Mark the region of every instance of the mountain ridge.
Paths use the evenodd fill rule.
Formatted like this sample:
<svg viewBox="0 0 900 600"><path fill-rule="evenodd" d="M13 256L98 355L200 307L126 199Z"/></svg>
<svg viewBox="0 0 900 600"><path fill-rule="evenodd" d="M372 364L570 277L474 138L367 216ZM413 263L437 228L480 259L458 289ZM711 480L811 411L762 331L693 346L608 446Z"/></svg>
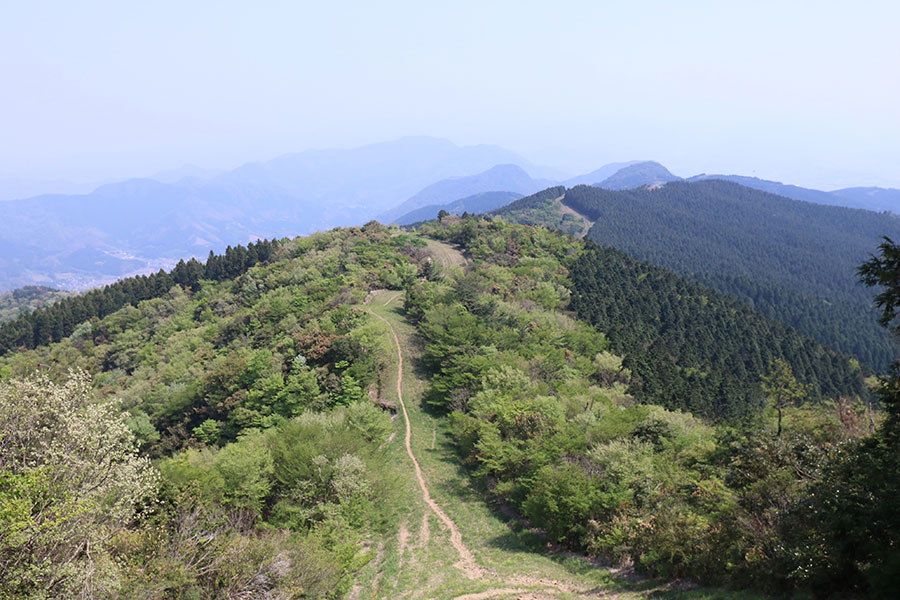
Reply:
<svg viewBox="0 0 900 600"><path fill-rule="evenodd" d="M145 273L172 266L177 260L261 238L302 234L339 225L358 224L377 217L388 222L422 206L440 207L481 192L533 193L555 182L537 175L553 175L552 170L535 166L511 151L491 145L458 146L444 139L416 136L350 149L311 150L246 164L222 173L189 166L158 174L162 181L149 177L104 184L85 194L50 194L3 202L7 219L0 223L0 292L24 285L37 284L66 289L85 289L130 274ZM849 188L827 192L739 176L698 175L688 180L729 178L756 188L823 204L850 205L899 212L900 191L880 188ZM590 173L562 180L564 184L587 182L616 189L660 184L678 178L653 160L608 164Z"/></svg>
<svg viewBox="0 0 900 600"><path fill-rule="evenodd" d="M423 221L434 219L441 210L458 215L465 213L479 214L497 209L523 197L523 194L512 192L482 192L445 204L438 204L426 206L412 211L395 219L394 222L399 225L404 226Z"/></svg>
<svg viewBox="0 0 900 600"><path fill-rule="evenodd" d="M532 178L522 167L514 164L500 164L473 175L443 179L424 188L399 205L380 215L377 220L385 222L391 222L398 217L417 209L431 205L444 205L482 192L511 192L525 195L533 193L550 185L551 181Z"/></svg>
<svg viewBox="0 0 900 600"><path fill-rule="evenodd" d="M82 289L109 282L120 276L170 267L179 259L205 255L211 250L221 251L229 244L246 243L255 239L298 235L339 225L360 224L442 178L477 173L503 162L529 163L516 154L497 146L458 146L449 141L422 136L348 149L318 150L286 155L267 161L247 164L210 178L186 177L169 184L149 178L138 178L101 186L88 193L76 195L53 194L3 202L7 217L0 226L0 292L33 283L71 289ZM108 257L96 264L71 265L70 255L84 247Z"/></svg>
<svg viewBox="0 0 900 600"><path fill-rule="evenodd" d="M514 202L491 213L511 221L550 226L577 235L584 231L583 223L561 211L564 204L593 223L586 236L599 243L612 246L632 256L672 270L728 294L858 359L879 371L888 366L899 348L879 325L868 292L856 282L856 269L885 235L900 237L900 220L892 216L864 210L798 201L726 181L714 180L673 182L660 187L618 191L586 186L569 189L554 188Z"/></svg>

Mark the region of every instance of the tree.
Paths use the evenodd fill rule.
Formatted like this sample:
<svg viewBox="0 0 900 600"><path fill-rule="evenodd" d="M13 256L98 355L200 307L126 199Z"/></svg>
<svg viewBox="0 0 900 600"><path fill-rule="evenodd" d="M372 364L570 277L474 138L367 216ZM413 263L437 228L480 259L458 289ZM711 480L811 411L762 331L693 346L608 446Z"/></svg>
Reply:
<svg viewBox="0 0 900 600"><path fill-rule="evenodd" d="M807 396L811 386L800 384L794 376L792 366L783 359L776 358L768 375L762 375L762 388L767 397L777 410L778 417L777 436L782 436L782 421L783 409L801 400Z"/></svg>
<svg viewBox="0 0 900 600"><path fill-rule="evenodd" d="M896 322L900 308L900 247L889 238L884 236L884 241L879 245L880 255L871 257L871 259L859 267L860 281L869 287L876 286L883 288L875 297L876 304L881 311L880 322L896 336L900 337L900 322ZM896 361L891 368L890 376L882 379L881 400L887 412L885 428L895 435L900 435L900 367Z"/></svg>
<svg viewBox="0 0 900 600"><path fill-rule="evenodd" d="M900 559L896 550L900 545L900 470L900 363L895 361L889 373L881 379L877 392L887 414L884 423L872 436L845 446L826 470L823 480L810 496L809 505L804 515L809 535L798 544L798 556L814 568L807 576L823 595L833 594L836 589L853 589L876 598L896 598L896 582L900 580ZM887 237L879 246L880 253L859 267L860 282L883 288L874 298L881 312L880 321L896 335L900 335L900 325L896 320L900 307L900 247Z"/></svg>
<svg viewBox="0 0 900 600"><path fill-rule="evenodd" d="M113 558L110 539L136 516L136 505L149 497L155 489L157 477L148 460L137 457L134 436L122 419L116 402L97 403L90 399L91 384L86 374L74 371L65 383L56 385L43 376L0 383L0 598L49 597L99 597L108 595L118 587L119 567Z"/></svg>

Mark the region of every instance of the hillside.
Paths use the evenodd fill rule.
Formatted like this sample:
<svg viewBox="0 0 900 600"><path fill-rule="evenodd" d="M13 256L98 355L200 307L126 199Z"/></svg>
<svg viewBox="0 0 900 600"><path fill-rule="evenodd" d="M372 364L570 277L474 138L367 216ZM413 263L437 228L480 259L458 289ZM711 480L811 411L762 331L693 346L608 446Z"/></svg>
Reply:
<svg viewBox="0 0 900 600"><path fill-rule="evenodd" d="M397 224L403 226L434 219L440 211L444 210L451 214L461 215L465 213L478 214L493 211L523 197L523 194L512 192L483 192L441 205L431 205L416 209L393 220Z"/></svg>
<svg viewBox="0 0 900 600"><path fill-rule="evenodd" d="M28 286L0 294L0 324L15 319L24 313L50 305L59 300L72 295L70 293L41 286Z"/></svg>
<svg viewBox="0 0 900 600"><path fill-rule="evenodd" d="M673 299L698 294L699 286L641 288L642 281L675 277L641 267L603 273L672 308L665 311L667 331L646 330L641 319L659 319L649 309L627 314L634 299L622 293L614 326L590 317L599 328L575 318L583 263L598 268L589 245L545 229L468 217L406 233L374 224L232 249L230 253L58 302L0 330L7 344L0 367L0 474L41 499L74 498L78 504L59 503L55 521L30 521L14 510L0 516L22 533L0 557L0 569L30 577L0 577L0 590L19 597L52 580L70 597L104 579L103 597L274 594L301 587L309 597L394 597L424 589L437 599L476 594L564 598L597 593L638 597L655 590L653 583L633 590L584 558L561 553L564 547L615 561L632 560L644 574L764 586L766 571L758 566L729 567L709 559L758 551L755 530L745 529L734 511L752 509L753 482L718 483L741 471L741 453L721 439L714 422L651 404L673 398L648 391L647 372L612 351L629 330L662 339L696 334L683 326ZM785 440L817 431L816 449L854 432L843 427L822 397L859 392L859 378L846 361L821 362L827 351L783 328L739 330L732 339L712 328L709 355L683 363L670 356L675 369L719 377L710 355L751 361L783 360L812 391L818 409L786 407ZM747 403L732 384L711 391L690 375L675 394L683 400L699 395L710 402L692 407L715 418L755 424L746 435L772 436L772 419L755 392ZM660 513L662 506L705 524L689 530L662 518L649 530L624 531L619 542L606 531L622 521ZM776 461L751 476L754 482L793 481L789 501L801 503L808 484ZM709 292L709 302L689 302L690 326L716 323L720 302ZM51 431L64 445L53 455L21 443L21 431ZM62 461L68 448L116 455L111 462ZM106 493L161 507L142 513L126 501L109 514L102 503ZM731 545L727 552L694 551L717 542L724 527ZM34 562L19 544L47 550L47 562ZM697 489L710 490L720 499L710 505L695 503ZM41 473L64 473L64 485L45 487ZM736 354L716 351L739 337L744 347ZM822 458L815 453L801 459L804 470ZM750 370L740 385L759 386ZM89 542L90 556L72 549ZM763 353L751 348L769 339Z"/></svg>
<svg viewBox="0 0 900 600"><path fill-rule="evenodd" d="M896 347L879 326L869 292L856 281L856 270L876 246L882 236L896 237L900 232L900 221L871 212L794 201L727 182L712 181L691 183L672 183L659 190L636 190L613 196L585 187L567 193L565 203L597 220L588 235L590 239L617 247L635 257L676 270L731 295L881 371L896 357Z"/></svg>
<svg viewBox="0 0 900 600"><path fill-rule="evenodd" d="M592 245L571 267L573 297L571 303L578 316L606 333L614 352L626 357L622 365L632 373L631 394L644 401L714 419L734 421L752 416L762 405L763 399L758 383L776 359L788 359L798 380L809 384L808 397L817 399L868 395L859 370L850 360L785 326L714 290L647 263L636 261L614 248Z"/></svg>
<svg viewBox="0 0 900 600"><path fill-rule="evenodd" d="M539 194L516 202L496 212L508 220L559 227L564 217L568 217L567 231L576 232L575 218L564 213L563 206L592 223L587 238L622 250L630 255L673 270L712 287L878 370L886 369L896 354L897 346L879 325L868 291L857 282L856 267L866 259L883 235L900 236L900 220L866 211L795 201L724 181L712 181L674 182L660 188L614 191L580 185L565 192L561 204ZM550 195L560 199L564 193L556 187Z"/></svg>

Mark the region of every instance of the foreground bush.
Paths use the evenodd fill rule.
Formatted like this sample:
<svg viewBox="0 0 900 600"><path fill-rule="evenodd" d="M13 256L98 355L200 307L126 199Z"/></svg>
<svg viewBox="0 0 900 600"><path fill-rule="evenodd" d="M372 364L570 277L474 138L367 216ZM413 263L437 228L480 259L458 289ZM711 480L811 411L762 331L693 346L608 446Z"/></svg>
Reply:
<svg viewBox="0 0 900 600"><path fill-rule="evenodd" d="M111 557L109 538L136 516L136 504L153 493L158 478L147 460L137 456L133 435L120 418L115 403L99 404L89 401L90 381L84 373L73 373L66 382L57 385L40 376L0 384L0 598L56 596L74 598L110 595L118 586L120 567Z"/></svg>

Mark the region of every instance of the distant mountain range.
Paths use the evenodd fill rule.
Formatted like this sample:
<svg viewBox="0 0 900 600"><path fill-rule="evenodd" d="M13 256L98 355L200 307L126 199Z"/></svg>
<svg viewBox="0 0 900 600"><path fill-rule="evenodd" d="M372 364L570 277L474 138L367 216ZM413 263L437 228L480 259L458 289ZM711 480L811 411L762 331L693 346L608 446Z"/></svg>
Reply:
<svg viewBox="0 0 900 600"><path fill-rule="evenodd" d="M682 179L674 175L659 163L650 161L632 164L621 169L602 181L593 183L594 186L614 190L632 189L644 186L655 186Z"/></svg>
<svg viewBox="0 0 900 600"><path fill-rule="evenodd" d="M561 183L567 187L573 187L577 185L592 185L605 180L623 169L645 161L630 161L626 162L620 162L607 164L595 170L585 174L570 178Z"/></svg>
<svg viewBox="0 0 900 600"><path fill-rule="evenodd" d="M812 189L751 177L735 175L709 175L703 174L687 179L693 181L715 179L731 181L742 185L793 199L820 204L853 208L858 208L878 212L889 211L900 215L900 190L874 187L858 187L835 190L829 192Z"/></svg>
<svg viewBox="0 0 900 600"><path fill-rule="evenodd" d="M484 145L461 147L444 140L425 137L413 137L351 149L311 151L286 156L220 173L190 167L158 175L165 180L137 179L106 185L86 194L40 196L3 203L5 217L0 223L0 292L25 285L38 284L77 290L104 283L124 275L170 266L182 257L205 256L208 252L261 237L293 236L340 225L361 224L397 205L438 180L480 173L498 165L515 163L537 175L550 172L501 147Z"/></svg>
<svg viewBox="0 0 900 600"><path fill-rule="evenodd" d="M608 164L588 173L567 179L551 168L533 165L519 155L498 146L457 146L448 141L426 137L412 137L350 149L309 151L245 165L226 172L190 166L158 173L149 178L110 183L87 193L44 195L3 202L4 218L0 223L0 292L25 285L43 285L67 289L82 289L111 281L121 276L172 266L177 260L257 239L296 235L337 226L356 225L372 219L406 224L433 217L441 208L451 212L487 212L525 195L556 185L571 187L582 184L617 190L659 185L681 179L654 161L634 161ZM689 179L725 179L792 198L819 203L900 212L900 191L877 188L851 188L828 193L739 175L701 175Z"/></svg>
<svg viewBox="0 0 900 600"><path fill-rule="evenodd" d="M561 181L533 178L522 168L514 164L498 165L486 171L471 176L450 178L435 183L425 188L398 206L380 215L377 220L405 225L423 220L422 215L432 218L441 209L458 215L461 211L475 212L488 212L502 206L494 203L504 197L491 195L490 200L482 203L473 202L470 195L503 192L516 193L519 197L535 193L540 190L559 185L571 187L581 184L595 185L612 189L623 189L666 182L679 179L658 163L645 161L633 161L622 163L611 163L589 173ZM518 197L505 196L508 204ZM461 198L469 201L457 206ZM424 212L418 212L423 207L428 209Z"/></svg>
<svg viewBox="0 0 900 600"><path fill-rule="evenodd" d="M384 222L393 222L398 217L425 206L442 206L466 197L485 192L501 191L527 195L555 184L551 180L535 179L519 166L512 164L496 165L483 172L469 176L444 179L426 187L404 202L379 216L378 220Z"/></svg>
<svg viewBox="0 0 900 600"><path fill-rule="evenodd" d="M444 205L431 205L416 209L394 220L398 225L408 225L433 219L442 209L451 214L459 215L466 212L474 214L489 212L507 205L523 197L523 194L514 192L482 192Z"/></svg>
<svg viewBox="0 0 900 600"><path fill-rule="evenodd" d="M834 191L830 193L844 201L835 204L877 211L889 211L900 215L900 190L896 189L873 187L853 187Z"/></svg>
<svg viewBox="0 0 900 600"><path fill-rule="evenodd" d="M571 187L584 184L611 190L623 190L657 186L674 181L726 180L759 190L798 200L819 204L863 209L878 212L888 211L900 214L900 190L871 187L848 188L829 192L801 187L757 178L737 175L703 174L687 178L676 176L657 161L632 161L625 163L612 163L587 174L556 182L532 180L528 182L523 179L524 172L520 172L515 182L510 182L505 187L502 178L460 178L467 183L490 182L490 185L480 185L482 191L520 190L529 188L529 183L539 183ZM434 203L438 207L454 213L449 204ZM403 224L414 222L404 216L395 222ZM392 219L396 211L391 211L382 216ZM483 212L488 212L495 209L486 207ZM470 184L469 190L480 187ZM433 188L448 182L438 182ZM550 185L545 185L536 189L542 189Z"/></svg>

